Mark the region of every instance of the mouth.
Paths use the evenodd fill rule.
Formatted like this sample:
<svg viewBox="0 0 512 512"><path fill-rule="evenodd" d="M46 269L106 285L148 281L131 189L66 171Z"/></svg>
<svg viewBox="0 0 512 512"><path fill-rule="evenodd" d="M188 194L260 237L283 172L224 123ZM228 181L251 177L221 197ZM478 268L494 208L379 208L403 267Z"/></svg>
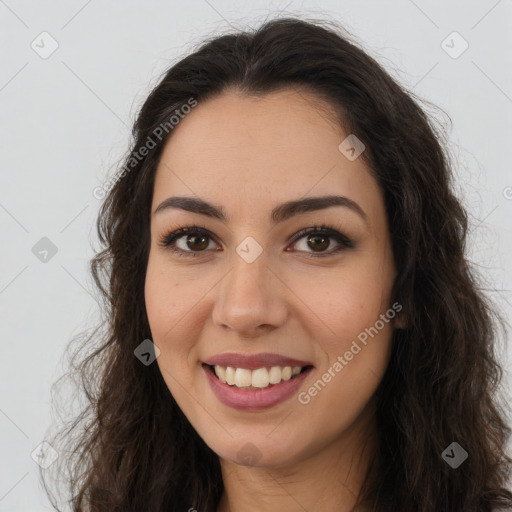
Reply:
<svg viewBox="0 0 512 512"><path fill-rule="evenodd" d="M264 366L252 369L202 363L202 368L207 381L211 389L218 400L228 407L245 411L260 411L271 408L287 401L296 394L314 368L312 365L294 367Z"/></svg>
<svg viewBox="0 0 512 512"><path fill-rule="evenodd" d="M216 396L223 404L235 409L259 411L270 408L289 400L298 391L315 367L311 362L293 358L280 354L267 352L252 354L232 352L215 355L201 362L202 368L211 389Z"/></svg>
<svg viewBox="0 0 512 512"><path fill-rule="evenodd" d="M234 388L247 391L268 389L279 385L288 381L293 380L312 369L314 365L294 366L265 366L251 370L247 368L218 365L210 365L203 362L203 367L212 374L222 383Z"/></svg>

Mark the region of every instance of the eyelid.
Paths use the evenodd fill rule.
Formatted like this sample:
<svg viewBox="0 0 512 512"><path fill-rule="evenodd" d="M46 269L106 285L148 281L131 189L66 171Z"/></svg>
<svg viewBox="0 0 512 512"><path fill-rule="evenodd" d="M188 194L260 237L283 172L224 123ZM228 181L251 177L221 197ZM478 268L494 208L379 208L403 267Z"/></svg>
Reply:
<svg viewBox="0 0 512 512"><path fill-rule="evenodd" d="M357 245L352 240L333 226L323 223L320 225L316 225L301 229L286 240L286 244L294 244L307 235L314 234L323 234L329 238L336 240L339 246L333 250L318 253L305 251L296 251L311 257L316 258L326 257L337 254L344 250L353 248ZM219 245L214 234L205 227L197 224L190 225L179 226L175 229L162 236L158 244L164 248L180 256L189 257L199 256L210 251L205 250L201 251L186 251L175 247L175 241L189 234L199 234L204 235Z"/></svg>
<svg viewBox="0 0 512 512"><path fill-rule="evenodd" d="M178 250L174 251L171 246L177 240L185 236L185 235L197 233L200 234L205 235L214 241L216 241L216 238L214 234L204 226L196 224L179 226L171 231L167 232L159 239L158 245L166 249L173 250L173 252L181 253L182 251ZM197 253L198 255L201 251L183 251L191 254Z"/></svg>
<svg viewBox="0 0 512 512"><path fill-rule="evenodd" d="M348 237L341 232L337 230L329 225L325 224L321 224L302 229L292 236L287 242L295 243L306 235L316 233L320 233L335 239L341 239L339 242L351 247L355 246L354 242Z"/></svg>

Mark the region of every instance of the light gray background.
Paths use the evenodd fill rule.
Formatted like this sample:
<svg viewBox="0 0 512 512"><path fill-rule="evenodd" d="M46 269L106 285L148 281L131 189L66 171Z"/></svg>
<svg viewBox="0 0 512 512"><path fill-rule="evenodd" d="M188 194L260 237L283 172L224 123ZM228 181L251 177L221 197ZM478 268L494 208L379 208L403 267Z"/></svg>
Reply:
<svg viewBox="0 0 512 512"><path fill-rule="evenodd" d="M115 1L83 0L43 2L18 0L0 0L0 209L1 237L0 290L2 341L0 407L0 511L50 510L38 482L38 469L30 454L40 443L50 422L50 386L63 372L61 357L71 337L96 323L99 317L88 266L96 242L94 224L100 203L92 195L128 147L131 124L138 108L162 71L211 32L256 25L268 15L284 12L318 18L329 17L341 21L398 80L416 93L443 108L453 119L452 152L458 161L458 185L472 216L471 257L486 276L489 293L508 318L512 309L512 231L510 222L512 210L511 140L512 80L510 55L512 8L511 0L451 1L402 0L386 1L258 1L244 2L224 0L156 1ZM469 43L469 48L456 59L447 54L440 44L455 30ZM59 251L44 264L32 253L32 248L44 236L54 243ZM58 42L59 48L45 60L31 48L32 42L49 49L49 39L40 42L44 30ZM511 356L501 350L510 390ZM454 40L452 52L458 50L461 41Z"/></svg>

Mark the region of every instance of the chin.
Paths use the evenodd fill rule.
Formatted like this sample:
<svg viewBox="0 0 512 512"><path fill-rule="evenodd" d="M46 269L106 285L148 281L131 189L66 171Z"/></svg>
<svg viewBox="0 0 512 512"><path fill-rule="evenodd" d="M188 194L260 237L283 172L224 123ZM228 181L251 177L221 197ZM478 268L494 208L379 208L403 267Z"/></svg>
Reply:
<svg viewBox="0 0 512 512"><path fill-rule="evenodd" d="M210 446L217 454L220 458L231 462L240 466L255 467L267 467L269 468L283 466L295 462L298 456L297 445L289 439L286 441L277 437L273 439L264 434L260 437L247 435L246 437L227 440L220 446L215 444Z"/></svg>

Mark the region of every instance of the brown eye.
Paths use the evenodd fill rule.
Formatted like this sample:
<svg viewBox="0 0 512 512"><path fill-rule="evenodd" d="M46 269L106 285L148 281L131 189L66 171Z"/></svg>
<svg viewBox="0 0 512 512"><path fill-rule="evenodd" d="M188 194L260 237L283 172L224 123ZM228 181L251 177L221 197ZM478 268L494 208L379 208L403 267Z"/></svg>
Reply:
<svg viewBox="0 0 512 512"><path fill-rule="evenodd" d="M308 245L311 249L323 251L324 250L329 246L329 238L328 236L320 235L311 235L307 237L307 241Z"/></svg>
<svg viewBox="0 0 512 512"><path fill-rule="evenodd" d="M186 246L192 250L201 251L205 249L208 245L208 236L200 234L191 234L186 237Z"/></svg>
<svg viewBox="0 0 512 512"><path fill-rule="evenodd" d="M170 233L162 238L160 245L180 255L187 256L196 256L196 253L205 252L212 240L211 236L207 230L199 228L182 228Z"/></svg>
<svg viewBox="0 0 512 512"><path fill-rule="evenodd" d="M306 241L303 248L299 248L297 252L304 253L309 257L325 257L334 255L346 249L354 248L355 244L348 237L328 226L323 225L310 228L304 229L295 235L293 245L300 245L299 242L302 238ZM158 244L168 249L180 256L196 256L200 253L206 253L209 246L214 240L209 231L204 228L194 227L183 227L164 236ZM332 250L327 251L333 240L337 245Z"/></svg>
<svg viewBox="0 0 512 512"><path fill-rule="evenodd" d="M327 257L338 253L346 249L354 248L355 244L348 237L328 226L323 225L302 230L295 236L293 244L298 251L305 253L310 257ZM326 251L333 240L337 245L332 250ZM306 243L299 243L303 238Z"/></svg>

